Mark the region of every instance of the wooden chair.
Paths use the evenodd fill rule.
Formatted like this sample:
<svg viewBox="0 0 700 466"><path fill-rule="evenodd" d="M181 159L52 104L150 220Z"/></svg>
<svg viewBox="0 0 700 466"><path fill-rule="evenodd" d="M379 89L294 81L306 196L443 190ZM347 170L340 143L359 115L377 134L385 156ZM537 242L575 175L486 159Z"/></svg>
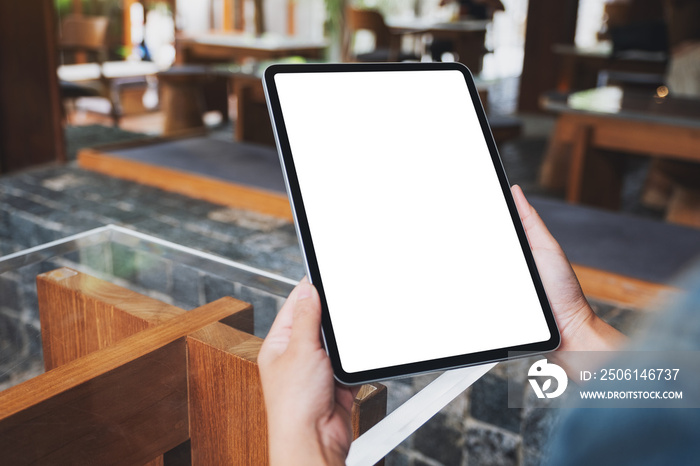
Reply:
<svg viewBox="0 0 700 466"><path fill-rule="evenodd" d="M88 60L87 56L92 55L92 61L102 63L107 60L107 53L106 36L109 19L103 16L95 16L67 15L61 23L59 42L59 48L63 56L62 62L65 62L65 54L73 54L71 63L86 63Z"/></svg>
<svg viewBox="0 0 700 466"><path fill-rule="evenodd" d="M67 268L62 268L38 276L37 285L46 373L0 392L0 448L4 464L104 464L121 465L146 464L154 466L168 464L267 464L266 418L256 359L262 340L253 335L253 310L250 304L231 298L223 298L189 312ZM386 387L373 383L373 388L360 391L353 407L353 428L357 437L386 414Z"/></svg>
<svg viewBox="0 0 700 466"><path fill-rule="evenodd" d="M349 7L346 11L346 36L344 40L343 53L345 61L376 62L420 60L418 55L406 53L401 52L401 35L392 33L386 24L382 15L378 10L370 9L361 9ZM361 30L369 31L373 34L375 41L375 49L366 53L353 54L352 50L356 33Z"/></svg>
<svg viewBox="0 0 700 466"><path fill-rule="evenodd" d="M96 63L100 68L99 78L83 80L76 82L60 81L60 85L62 97L69 103L74 105L76 99L83 97L95 97L105 99L109 102L109 115L116 127L123 112L121 94L128 88L143 89L147 84L146 77L140 76L106 77L104 71L104 65L108 58L107 33L109 18L101 16L67 15L61 24L59 43L59 51L64 65L68 66L89 63Z"/></svg>
<svg viewBox="0 0 700 466"><path fill-rule="evenodd" d="M74 64L97 63L101 66L107 59L106 33L109 21L108 17L98 16L67 15L61 23L58 45L60 58L59 62L63 64ZM108 99L112 108L112 117L116 115L112 102L110 84L101 72L99 79L86 82L74 82L59 80L61 96L64 102L63 113L66 120L68 112L68 107L75 108L75 103L78 98L93 97Z"/></svg>

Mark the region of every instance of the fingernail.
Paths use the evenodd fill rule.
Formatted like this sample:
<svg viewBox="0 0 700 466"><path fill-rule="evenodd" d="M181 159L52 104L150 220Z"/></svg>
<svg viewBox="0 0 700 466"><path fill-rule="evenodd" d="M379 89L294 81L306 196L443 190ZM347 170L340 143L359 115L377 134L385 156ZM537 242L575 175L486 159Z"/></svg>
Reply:
<svg viewBox="0 0 700 466"><path fill-rule="evenodd" d="M311 290L311 285L307 282L301 282L297 287L297 300L305 299L311 297L312 289Z"/></svg>

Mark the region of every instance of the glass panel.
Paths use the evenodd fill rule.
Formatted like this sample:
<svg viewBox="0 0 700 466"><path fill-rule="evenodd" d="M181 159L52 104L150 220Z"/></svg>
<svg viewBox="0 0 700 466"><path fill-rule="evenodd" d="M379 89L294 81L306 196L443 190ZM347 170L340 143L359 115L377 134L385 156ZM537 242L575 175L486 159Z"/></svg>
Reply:
<svg viewBox="0 0 700 466"><path fill-rule="evenodd" d="M0 391L44 372L36 284L36 275L61 267L68 267L187 310L203 305L225 296L232 296L253 304L255 311L255 334L261 337L265 336L278 310L295 284L293 280L208 254L115 226L108 226L0 258Z"/></svg>

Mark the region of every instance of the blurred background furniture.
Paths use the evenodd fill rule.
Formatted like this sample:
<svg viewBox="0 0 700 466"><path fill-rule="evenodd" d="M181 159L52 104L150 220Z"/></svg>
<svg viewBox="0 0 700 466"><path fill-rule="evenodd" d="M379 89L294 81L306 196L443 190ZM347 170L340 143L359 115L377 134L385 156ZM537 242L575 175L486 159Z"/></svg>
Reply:
<svg viewBox="0 0 700 466"><path fill-rule="evenodd" d="M409 34L421 34L423 30L393 30L388 27L381 12L375 9L358 8L348 7L345 11L346 30L342 48L344 61L373 62L420 61L420 56L413 52L405 52L402 48L402 38ZM374 46L373 50L358 53L354 52L356 35L361 31L367 31L372 35Z"/></svg>
<svg viewBox="0 0 700 466"><path fill-rule="evenodd" d="M167 136L175 134L184 130L205 129L203 116L206 110L206 105L203 87L215 79L214 74L209 72L206 66L188 65L190 66L176 66L157 74L161 96L161 109L164 115L163 135Z"/></svg>
<svg viewBox="0 0 700 466"><path fill-rule="evenodd" d="M325 40L317 40L273 34L267 34L259 36L245 33L220 33L216 34L204 34L188 37L178 38L176 42L179 63L237 63L244 59L270 60L294 56L298 56L310 59L322 59L327 44Z"/></svg>
<svg viewBox="0 0 700 466"><path fill-rule="evenodd" d="M57 72L68 97L70 86L80 87L84 89L84 94L73 98L75 99L84 98L80 101L75 101L72 106L97 113L109 115L114 126L118 126L121 118L125 112L134 113L144 110L143 95L152 86L155 92L156 83L152 81L159 69L155 63L148 61L125 61L111 61L100 63L91 63L64 65L59 66ZM157 94L155 94L154 107L158 102Z"/></svg>
<svg viewBox="0 0 700 466"><path fill-rule="evenodd" d="M556 89L561 92L569 92L587 89L604 84L613 84L608 81L612 73L612 80L616 77L619 81L624 78L632 83L645 79L652 81L658 81L662 79L667 65L668 58L665 53L645 51L625 51L614 54L611 44L603 44L597 47L585 48L564 44L554 44L553 52L561 57L561 65L559 69Z"/></svg>
<svg viewBox="0 0 700 466"><path fill-rule="evenodd" d="M319 40L275 34L256 35L242 32L227 32L223 33L211 33L180 37L176 39L177 56L176 65L237 65L251 61L267 61L280 60L295 56L315 60L320 59L324 56L327 44L325 40ZM203 87L206 111L220 111L224 121L228 120L230 111L228 97L233 88L228 84L228 80L221 77L216 78L217 73L213 72L211 78Z"/></svg>
<svg viewBox="0 0 700 466"><path fill-rule="evenodd" d="M87 16L71 14L62 19L59 41L59 51L63 64L58 67L62 96L71 106L75 112L78 99L83 99L88 110L109 115L114 125L118 127L120 119L125 110L144 107L140 101L149 85L148 77L154 75L159 69L153 62L128 60L122 61L107 61L108 49L106 40L109 18L102 16ZM134 97L127 99L130 88L135 90ZM154 101L157 106L157 94Z"/></svg>
<svg viewBox="0 0 700 466"><path fill-rule="evenodd" d="M237 110L237 118L235 126L235 140L239 142L253 143L276 147L273 130L268 111L261 78L257 74L247 73L238 73L232 77L234 94L236 98Z"/></svg>
<svg viewBox="0 0 700 466"><path fill-rule="evenodd" d="M59 41L59 52L61 56L61 63L80 63L93 62L102 63L108 59L106 37L109 18L102 16L88 16L69 14L61 22Z"/></svg>
<svg viewBox="0 0 700 466"><path fill-rule="evenodd" d="M106 37L109 18L102 16L84 16L80 14L69 14L62 19L59 34L59 49L60 61L59 72L61 96L64 103L64 115L76 110L75 104L78 98L94 97L106 99L109 103L108 111L112 118L115 125L118 125L118 115L116 107L112 100L112 94L109 83L102 72L102 65L108 58L108 53ZM88 63L89 61L98 65L92 68L91 76L61 76L61 67Z"/></svg>
<svg viewBox="0 0 700 466"><path fill-rule="evenodd" d="M700 164L700 100L673 97L664 86L654 94L615 87L602 87L570 94L549 93L543 97L543 108L560 114L540 172L540 183L551 189L566 188L566 199L571 202L581 202L613 209L619 208L625 154L631 153L661 159L670 159ZM685 185L666 213L668 219L700 227L700 216L697 210L700 191L699 186Z"/></svg>
<svg viewBox="0 0 700 466"><path fill-rule="evenodd" d="M395 34L420 34L424 36L426 44L432 42L441 41L450 44L449 50L455 60L465 64L474 75L481 72L483 64L483 57L488 51L485 46L485 40L487 28L491 20L480 20L464 19L446 22L439 22L417 18L412 20L392 19L388 22L391 31ZM442 57L433 57L433 60L440 61Z"/></svg>
<svg viewBox="0 0 700 466"><path fill-rule="evenodd" d="M78 155L78 163L81 168L136 182L234 208L247 210L292 221L292 216L276 149L272 146L209 138L195 132L182 132L177 136L106 145L97 148L82 149Z"/></svg>

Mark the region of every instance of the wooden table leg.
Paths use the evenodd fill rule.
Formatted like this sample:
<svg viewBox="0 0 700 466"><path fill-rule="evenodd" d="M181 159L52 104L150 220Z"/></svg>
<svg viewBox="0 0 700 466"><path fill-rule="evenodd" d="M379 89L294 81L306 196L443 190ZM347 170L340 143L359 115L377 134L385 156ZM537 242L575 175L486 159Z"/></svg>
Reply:
<svg viewBox="0 0 700 466"><path fill-rule="evenodd" d="M197 74L189 74L183 73L179 74L163 72L158 75L159 82L162 90L162 107L165 118L163 135L175 134L183 130L201 128L205 128L203 117L206 108L203 87L207 80L205 75Z"/></svg>
<svg viewBox="0 0 700 466"><path fill-rule="evenodd" d="M584 166L586 162L586 158L589 152L593 129L587 126L581 126L576 130L570 158L568 180L566 187L566 198L568 202L577 203L581 201L583 180L584 176Z"/></svg>
<svg viewBox="0 0 700 466"><path fill-rule="evenodd" d="M237 103L237 113L235 125L235 140L241 142L249 142L268 145L275 147L275 142L274 135L270 119L265 101L264 91L262 85L262 81L256 77L248 77L238 76L233 79L233 87Z"/></svg>
<svg viewBox="0 0 700 466"><path fill-rule="evenodd" d="M571 147L571 143L565 136L566 132L569 131L572 124L566 117L562 116L558 118L553 134L549 142L547 150L540 169L539 178L539 184L544 188L554 191L561 191L565 189L568 177L569 171Z"/></svg>
<svg viewBox="0 0 700 466"><path fill-rule="evenodd" d="M580 126L575 133L571 157L566 200L573 203L582 203L615 210L620 208L624 160L621 156L593 148L594 129L589 126Z"/></svg>

